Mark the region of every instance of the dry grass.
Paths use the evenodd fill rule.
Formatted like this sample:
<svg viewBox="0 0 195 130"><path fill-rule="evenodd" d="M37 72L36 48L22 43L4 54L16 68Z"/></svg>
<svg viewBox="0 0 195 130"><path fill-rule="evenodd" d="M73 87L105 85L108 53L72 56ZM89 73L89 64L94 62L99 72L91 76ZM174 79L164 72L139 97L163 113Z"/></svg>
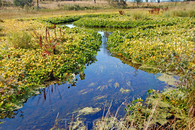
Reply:
<svg viewBox="0 0 195 130"><path fill-rule="evenodd" d="M78 5L82 7L83 6L88 6L103 7L110 7L107 2L108 1L98 1L95 3L92 1L75 1L77 2L69 1L62 1L58 2L46 2L48 3L42 2L40 3L40 7L50 9L56 9L60 7L61 6L69 4L70 5Z"/></svg>
<svg viewBox="0 0 195 130"><path fill-rule="evenodd" d="M38 11L35 10L27 12L23 9L18 7L1 7L0 10L0 15L1 19L21 18L32 17L38 17L59 15L73 15L77 14L79 15L91 13L118 13L118 9L108 9L90 10L70 11L68 11L60 9L63 5L71 4L74 5L76 4L82 7L83 6L106 7L110 8L109 7L109 3L108 5L107 1L99 0L100 1L96 1L96 5L93 1L75 1L77 2L70 1L48 2L50 1L40 2L40 4L39 4L41 8L44 8L44 10ZM171 2L151 3L141 3L140 2L139 7L143 7L148 6L146 7L163 6L168 6L172 9L195 9L195 2L191 1L192 2L176 2L178 3ZM142 8L138 9L134 8L136 9L126 9L123 11L127 12L131 12L143 10L148 10L148 8ZM136 3L128 2L127 3L128 7L136 7ZM35 5L36 7L36 2ZM175 5L176 3L176 7Z"/></svg>

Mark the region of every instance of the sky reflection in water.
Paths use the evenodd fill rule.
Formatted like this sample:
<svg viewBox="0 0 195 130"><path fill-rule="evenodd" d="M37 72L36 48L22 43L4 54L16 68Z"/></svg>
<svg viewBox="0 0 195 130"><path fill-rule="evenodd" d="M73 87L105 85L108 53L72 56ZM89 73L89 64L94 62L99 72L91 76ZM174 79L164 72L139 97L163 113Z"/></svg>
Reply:
<svg viewBox="0 0 195 130"><path fill-rule="evenodd" d="M109 104L112 100L113 102L111 109L111 113L114 114L119 106L127 99L129 101L137 97L144 97L148 89L153 89L162 90L166 85L165 83L155 78L160 74L154 75L137 69L125 64L119 59L111 56L109 51L106 49L106 45L107 37L112 32L106 32L98 31L102 36L102 44L99 52L98 52L96 57L97 61L91 65L87 66L84 72L85 74L84 80L80 80L79 75L75 75L78 80L75 87L73 86L69 88L67 87L71 86L67 83L60 85L52 85L44 89L41 95L38 95L27 100L20 112L14 119L5 119L4 123L0 125L0 128L5 130L24 129L48 129L52 128L55 124L56 127L65 128L66 123L64 122L66 121L70 122L72 118L72 113L77 110L82 109L86 107L101 108L101 111L97 112L97 113L78 117L82 118L85 122L90 121L88 124L88 128L92 127L92 120L102 117L105 102L107 102L106 109L108 109ZM118 115L121 117L125 115L124 106L123 106L120 110ZM121 88L130 90L126 93L120 92ZM75 117L79 114L75 112L74 117ZM23 118L20 117L22 113Z"/></svg>

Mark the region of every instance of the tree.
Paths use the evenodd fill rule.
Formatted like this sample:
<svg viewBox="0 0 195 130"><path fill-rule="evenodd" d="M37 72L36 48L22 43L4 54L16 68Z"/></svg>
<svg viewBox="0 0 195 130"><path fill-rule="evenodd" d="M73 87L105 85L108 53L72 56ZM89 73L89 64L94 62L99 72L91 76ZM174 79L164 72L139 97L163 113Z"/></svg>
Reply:
<svg viewBox="0 0 195 130"><path fill-rule="evenodd" d="M37 9L39 9L39 0L37 0Z"/></svg>
<svg viewBox="0 0 195 130"><path fill-rule="evenodd" d="M135 0L133 1L137 3L137 7L140 7L138 5L141 1L142 3L142 0Z"/></svg>
<svg viewBox="0 0 195 130"><path fill-rule="evenodd" d="M30 6L33 0L14 0L13 2L15 6L19 6L24 7L24 5L26 5Z"/></svg>
<svg viewBox="0 0 195 130"><path fill-rule="evenodd" d="M109 4L115 7L123 7L127 6L126 1L127 0L107 0Z"/></svg>

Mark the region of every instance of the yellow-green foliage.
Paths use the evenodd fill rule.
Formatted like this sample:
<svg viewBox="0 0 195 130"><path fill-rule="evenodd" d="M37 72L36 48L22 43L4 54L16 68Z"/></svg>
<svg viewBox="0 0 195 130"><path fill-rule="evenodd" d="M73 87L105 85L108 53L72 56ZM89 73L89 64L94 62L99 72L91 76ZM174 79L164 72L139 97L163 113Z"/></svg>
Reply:
<svg viewBox="0 0 195 130"><path fill-rule="evenodd" d="M190 41L193 37L194 19L190 18L182 18L174 19L170 18L169 20L173 20L178 22L178 25L171 26L167 27L165 26L157 27L153 29L146 28L144 29L135 29L124 32L120 31L117 31L113 33L109 36L108 41L107 43L109 48L112 53L116 53L119 55L123 55L125 58L130 59L134 62L151 65L154 66L158 65L162 67L162 68L171 69L177 70L177 64L179 60L184 68L191 68L194 64L194 57L192 57L192 53L194 53L194 42ZM186 59L189 62L185 62ZM184 58L179 58L182 56ZM165 67L165 66L169 66L170 67Z"/></svg>
<svg viewBox="0 0 195 130"><path fill-rule="evenodd" d="M8 30L7 39L1 42L0 47L0 71L1 75L0 88L1 88L0 95L0 107L1 111L13 110L13 109L17 108L18 103L18 99L23 98L24 96L29 94L32 95L30 88L44 86L48 81L59 80L66 80L68 76L72 73L76 73L83 71L87 62L94 63L92 58L96 54L99 47L101 43L101 35L91 30L87 30L76 28L72 29L66 28L62 28L48 29L46 38L46 27L39 27L43 24L35 24L38 22L30 19L28 20L8 20L5 22L4 27ZM8 26L11 25L7 21L15 22L12 27ZM42 40L40 40L40 36L42 36ZM13 33L10 33L11 30L13 30ZM23 31L28 29L28 32ZM16 32L18 28L19 32Z"/></svg>
<svg viewBox="0 0 195 130"><path fill-rule="evenodd" d="M12 32L14 33L7 34L7 41L9 45L15 48L30 48L32 47L31 38L30 34L27 32Z"/></svg>

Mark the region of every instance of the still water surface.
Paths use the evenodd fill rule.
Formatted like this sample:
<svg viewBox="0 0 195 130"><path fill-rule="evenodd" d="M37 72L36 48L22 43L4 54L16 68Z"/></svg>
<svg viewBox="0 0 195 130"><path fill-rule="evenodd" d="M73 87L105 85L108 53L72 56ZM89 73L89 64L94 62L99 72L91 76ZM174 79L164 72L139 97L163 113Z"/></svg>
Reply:
<svg viewBox="0 0 195 130"><path fill-rule="evenodd" d="M87 125L89 129L92 128L92 122L97 119L103 116L104 106L106 111L107 110L111 101L112 101L111 114L115 113L117 109L125 100L130 101L134 98L140 97L145 98L144 94L145 95L148 89L153 89L162 90L166 85L166 83L157 79L161 74L152 74L132 67L128 65L123 63L120 59L113 57L107 49L106 46L107 36L112 32L98 31L102 36L102 44L100 49L97 54L95 63L93 63L87 66L82 77L78 75L75 75L75 79L78 79L76 86L71 86L67 83L60 85L52 85L44 89L41 94L30 98L18 112L13 119L4 119L4 123L0 125L0 129L7 130L12 130L19 129L17 130L36 129L49 129L53 127L62 128L66 128L68 124L72 119L79 118L84 121L85 125ZM78 111L87 107L99 108L97 112L95 113L83 115L82 113L78 113ZM121 117L125 115L124 106L122 106L117 117ZM125 92L120 90L129 90ZM68 25L71 27L73 25Z"/></svg>

